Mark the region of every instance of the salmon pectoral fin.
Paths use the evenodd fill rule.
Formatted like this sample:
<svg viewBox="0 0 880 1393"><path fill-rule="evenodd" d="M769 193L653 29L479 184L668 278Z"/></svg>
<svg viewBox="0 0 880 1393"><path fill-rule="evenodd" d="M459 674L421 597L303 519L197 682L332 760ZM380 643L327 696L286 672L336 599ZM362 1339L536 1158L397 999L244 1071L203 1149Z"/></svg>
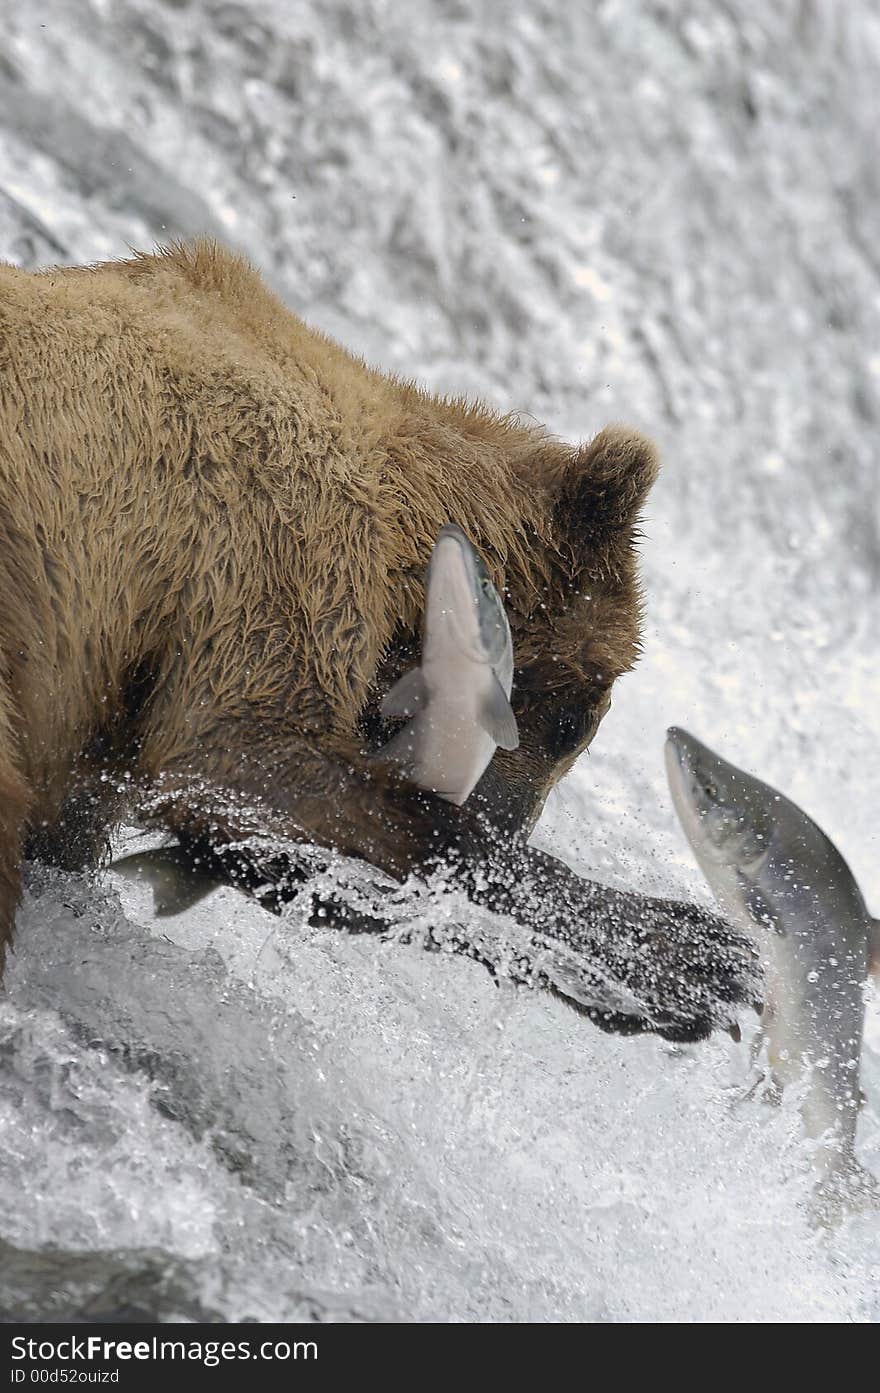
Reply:
<svg viewBox="0 0 880 1393"><path fill-rule="evenodd" d="M384 696L380 705L380 714L387 719L412 717L426 705L427 695L424 678L421 668L415 668L404 674Z"/></svg>
<svg viewBox="0 0 880 1393"><path fill-rule="evenodd" d="M411 777L416 761L419 732L417 720L411 720L371 758L377 762L392 764L406 777Z"/></svg>
<svg viewBox="0 0 880 1393"><path fill-rule="evenodd" d="M784 937L784 931L779 922L779 918L776 910L770 901L758 887L742 872L737 871L737 884L749 914L756 924L771 930Z"/></svg>
<svg viewBox="0 0 880 1393"><path fill-rule="evenodd" d="M493 672L491 684L479 716L480 723L497 745L506 750L517 749L519 742L517 723L509 701Z"/></svg>

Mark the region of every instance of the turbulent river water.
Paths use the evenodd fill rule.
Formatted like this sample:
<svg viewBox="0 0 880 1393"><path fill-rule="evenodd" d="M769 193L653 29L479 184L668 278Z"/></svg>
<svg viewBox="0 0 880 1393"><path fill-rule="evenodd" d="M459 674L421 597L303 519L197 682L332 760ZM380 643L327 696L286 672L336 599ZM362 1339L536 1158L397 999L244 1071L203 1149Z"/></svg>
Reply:
<svg viewBox="0 0 880 1393"><path fill-rule="evenodd" d="M209 231L248 251L293 308L383 366L533 414L573 439L615 418L634 421L659 439L665 466L645 520L646 644L640 667L622 682L591 752L552 797L535 839L584 873L617 885L706 899L666 796L661 754L664 727L678 723L795 797L836 840L880 915L876 803L880 777L880 467L880 259L876 248L880 17L870 0L839 6L792 0L761 9L744 0L565 3L211 3L207 0L52 0L39 6L5 6L0 73L0 256L28 266L115 256L169 237ZM809 1163L792 1101L777 1109L745 1101L748 1048L725 1037L692 1048L604 1036L556 1002L502 987L462 960L311 927L295 906L280 920L224 889L176 920L154 920L146 893L107 874L87 881L32 866L0 1012L0 1310L20 1315L291 1319L876 1320L880 1314L880 1214L855 1213L832 1233L811 1228L804 1209ZM859 1158L880 1176L880 1007L870 1001L864 1056Z"/></svg>

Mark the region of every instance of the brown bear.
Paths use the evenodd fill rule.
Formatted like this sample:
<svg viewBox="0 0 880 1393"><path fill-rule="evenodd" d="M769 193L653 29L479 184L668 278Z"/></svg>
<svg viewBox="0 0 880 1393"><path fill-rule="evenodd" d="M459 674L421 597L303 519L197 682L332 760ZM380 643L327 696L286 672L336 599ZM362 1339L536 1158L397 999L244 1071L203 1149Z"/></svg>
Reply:
<svg viewBox="0 0 880 1393"><path fill-rule="evenodd" d="M564 994L610 1029L656 1029L674 1039L702 1036L754 992L752 951L726 924L695 907L612 892L586 882L525 842L550 790L590 742L609 704L612 684L636 659L641 615L633 542L639 511L657 470L653 445L633 430L613 426L580 449L560 442L538 426L466 401L438 398L374 370L288 312L242 258L206 241L114 263L33 273L0 266L0 940L11 936L26 852L72 868L100 859L127 787L150 816L233 881L260 885L268 903L293 886L297 844L311 843L366 860L397 878L445 863L473 901L511 915L528 940L506 970ZM516 663L513 704L521 736L518 750L497 753L471 800L461 809L411 787L373 758L392 732L378 714L382 694L417 659L425 564L439 527L452 519L480 548L508 609ZM493 964L462 928L453 946ZM287 857L268 851L267 834L286 839Z"/></svg>

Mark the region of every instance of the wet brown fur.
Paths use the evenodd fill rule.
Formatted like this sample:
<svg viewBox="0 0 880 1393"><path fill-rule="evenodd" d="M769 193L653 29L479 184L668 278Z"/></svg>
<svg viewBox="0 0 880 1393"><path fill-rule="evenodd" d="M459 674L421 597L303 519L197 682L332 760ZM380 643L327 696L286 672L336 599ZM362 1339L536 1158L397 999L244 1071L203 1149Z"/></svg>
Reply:
<svg viewBox="0 0 880 1393"><path fill-rule="evenodd" d="M522 738L519 751L497 754L476 799L496 821L520 830L531 825L550 788L594 735L613 681L636 659L640 613L633 546L637 515L657 469L653 446L633 430L613 426L580 449L478 403L441 399L373 370L288 312L246 262L208 241L114 263L34 274L0 266L0 945L11 937L25 843L67 865L98 857L121 807L115 789L123 779L157 790L160 820L182 834L201 835L206 818L230 837L238 830L228 811L207 813L192 789L211 787L259 795L287 835L317 840L401 874L427 858L449 806L419 797L367 759L390 733L377 716L381 694L417 658L425 565L439 526L453 519L475 540L506 600L517 668L513 699Z"/></svg>

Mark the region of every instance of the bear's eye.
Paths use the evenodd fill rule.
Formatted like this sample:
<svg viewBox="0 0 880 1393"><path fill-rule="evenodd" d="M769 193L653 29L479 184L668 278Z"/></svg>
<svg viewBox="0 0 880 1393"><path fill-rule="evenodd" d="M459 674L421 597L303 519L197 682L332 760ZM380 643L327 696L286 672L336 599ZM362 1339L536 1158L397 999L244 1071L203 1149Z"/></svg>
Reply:
<svg viewBox="0 0 880 1393"><path fill-rule="evenodd" d="M587 732L588 714L584 708L566 708L557 715L549 740L551 752L557 758L568 754L584 741Z"/></svg>

